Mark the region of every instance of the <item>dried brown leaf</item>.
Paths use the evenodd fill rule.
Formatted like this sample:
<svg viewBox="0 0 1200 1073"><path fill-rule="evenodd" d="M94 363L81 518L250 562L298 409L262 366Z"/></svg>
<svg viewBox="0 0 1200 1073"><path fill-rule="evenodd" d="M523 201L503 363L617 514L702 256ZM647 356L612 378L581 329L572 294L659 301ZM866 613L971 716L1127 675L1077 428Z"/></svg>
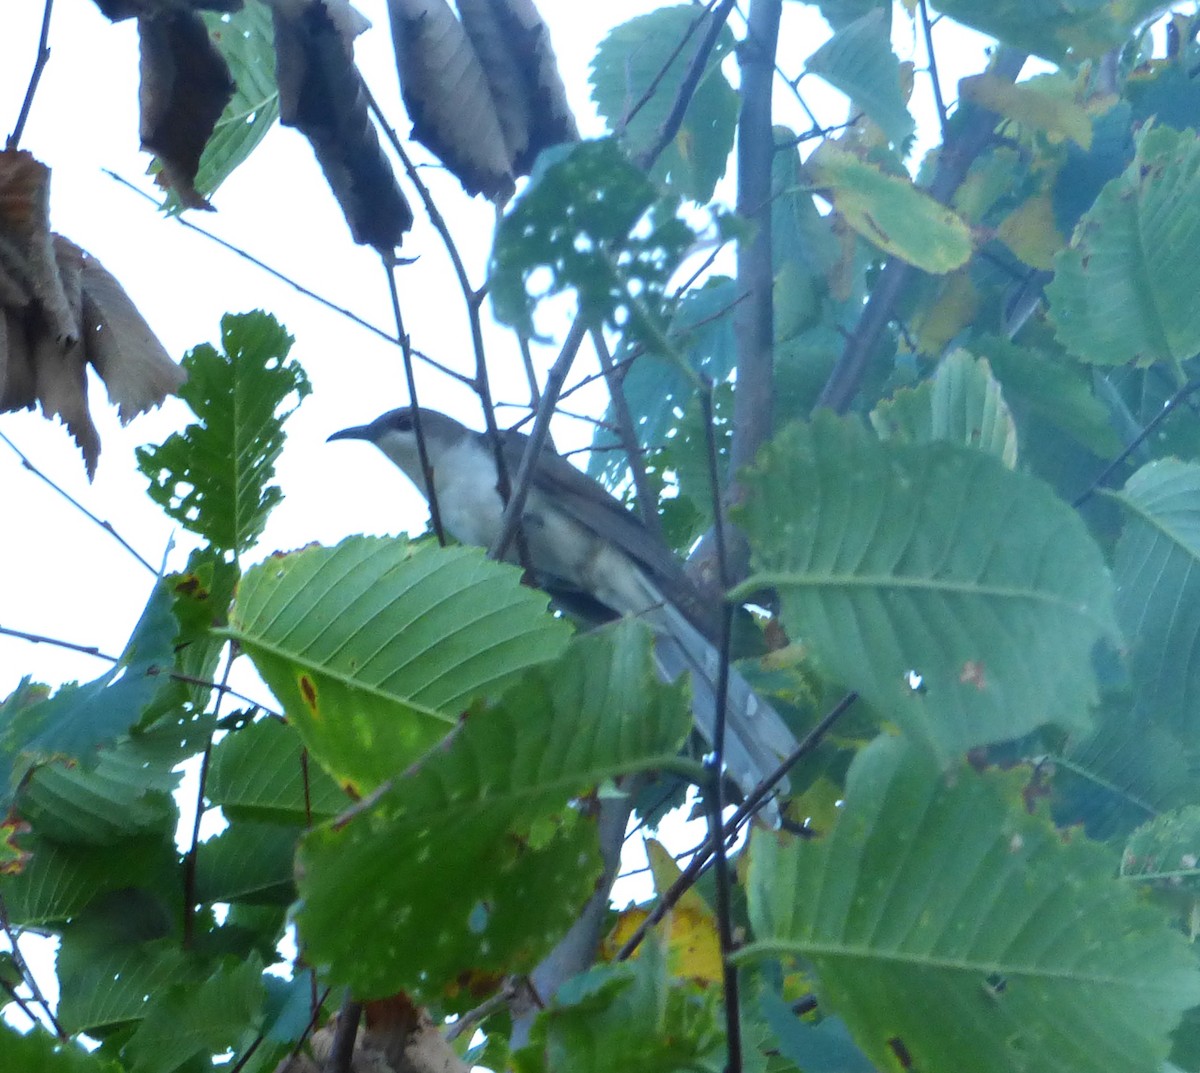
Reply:
<svg viewBox="0 0 1200 1073"><path fill-rule="evenodd" d="M402 94L413 124L412 137L438 156L469 193L481 193L490 198L506 198L513 191L513 160L483 66L465 30L445 0L387 0Z"/></svg>
<svg viewBox="0 0 1200 1073"><path fill-rule="evenodd" d="M457 0L462 22L483 66L504 131L514 175L528 175L537 154L551 145L577 140L578 134L547 28L532 0Z"/></svg>
<svg viewBox="0 0 1200 1073"><path fill-rule="evenodd" d="M15 311L0 309L0 412L32 408L36 401L36 380L28 343L24 317Z"/></svg>
<svg viewBox="0 0 1200 1073"><path fill-rule="evenodd" d="M88 407L85 359L82 343L77 342L64 346L43 332L32 339L32 362L36 378L36 393L46 419L58 417L65 425L82 451L89 480L94 476L100 450L99 435L91 419Z"/></svg>
<svg viewBox="0 0 1200 1073"><path fill-rule="evenodd" d="M190 10L170 10L138 17L141 56L139 101L141 111L140 132L143 148L156 154L162 169L160 176L186 207L211 209L211 205L197 192L194 183L201 155L235 88L227 63L213 43L201 18Z"/></svg>
<svg viewBox="0 0 1200 1073"><path fill-rule="evenodd" d="M26 151L0 151L0 235L4 235L9 253L0 256L9 272L25 285L40 304L52 333L65 344L71 344L79 338L79 321L72 313L71 304L63 284L54 254L49 222L49 192L50 170Z"/></svg>
<svg viewBox="0 0 1200 1073"><path fill-rule="evenodd" d="M0 232L0 307L19 309L26 308L32 299L32 293L28 283L28 276L23 266L24 259L15 243Z"/></svg>
<svg viewBox="0 0 1200 1073"><path fill-rule="evenodd" d="M110 401L118 407L118 415L123 425L150 408L160 405L169 394L174 394L186 379L185 371L174 362L120 284L100 262L59 237L58 241L67 245L81 257L82 311L86 356L105 384Z"/></svg>
<svg viewBox="0 0 1200 1073"><path fill-rule="evenodd" d="M360 75L353 61L353 37L369 23L344 0L268 0L273 12L281 123L298 128L309 140L357 243L369 245L386 254L393 252L413 223L412 212L398 185L372 125Z"/></svg>

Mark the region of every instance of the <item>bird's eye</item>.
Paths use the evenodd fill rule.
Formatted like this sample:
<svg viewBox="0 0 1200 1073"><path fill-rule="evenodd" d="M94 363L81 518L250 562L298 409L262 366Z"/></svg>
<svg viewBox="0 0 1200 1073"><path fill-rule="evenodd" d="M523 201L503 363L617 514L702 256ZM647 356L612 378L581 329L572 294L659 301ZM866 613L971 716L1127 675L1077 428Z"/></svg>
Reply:
<svg viewBox="0 0 1200 1073"><path fill-rule="evenodd" d="M410 412L404 412L397 415L395 422L396 431L405 432L411 431L413 427L413 420Z"/></svg>

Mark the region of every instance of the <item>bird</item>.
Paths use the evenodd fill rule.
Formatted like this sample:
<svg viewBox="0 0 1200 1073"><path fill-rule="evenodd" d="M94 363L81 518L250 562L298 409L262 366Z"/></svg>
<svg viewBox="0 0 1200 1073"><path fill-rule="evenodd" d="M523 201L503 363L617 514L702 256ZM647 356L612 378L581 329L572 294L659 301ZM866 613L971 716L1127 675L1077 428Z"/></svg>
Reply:
<svg viewBox="0 0 1200 1073"><path fill-rule="evenodd" d="M534 582L566 613L593 623L628 615L648 623L655 636L654 655L658 674L671 682L686 672L691 676L693 717L700 732L711 745L716 721L721 607L695 584L669 546L607 490L547 445L537 456L521 520L525 562ZM492 439L437 410L407 406L388 411L367 424L338 430L326 441L361 440L374 444L430 500L416 435L419 422L432 477L433 488L443 529L461 544L491 547L501 530L505 504L498 488L498 473ZM736 668L728 668L724 770L745 796L755 789L796 748L796 739L778 712L753 690ZM529 439L517 430L505 430L498 437L508 473L517 473ZM773 826L779 822L778 805L769 800L763 814ZM521 552L515 541L506 558L518 563Z"/></svg>

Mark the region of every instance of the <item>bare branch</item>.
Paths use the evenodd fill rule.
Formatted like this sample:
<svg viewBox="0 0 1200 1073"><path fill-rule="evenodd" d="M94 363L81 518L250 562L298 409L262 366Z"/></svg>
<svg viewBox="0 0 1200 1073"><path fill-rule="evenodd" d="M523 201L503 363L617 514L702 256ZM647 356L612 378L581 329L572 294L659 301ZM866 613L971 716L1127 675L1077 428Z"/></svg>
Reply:
<svg viewBox="0 0 1200 1073"><path fill-rule="evenodd" d="M363 1011L363 1006L352 999L351 994L348 989L339 1012L337 1025L330 1053L324 1067L324 1073L350 1073L354 1048Z"/></svg>
<svg viewBox="0 0 1200 1073"><path fill-rule="evenodd" d="M17 149L27 121L41 76L50 57L50 50L48 42L53 0L46 0L43 15L36 59L17 120L6 144L6 149L11 152Z"/></svg>
<svg viewBox="0 0 1200 1073"><path fill-rule="evenodd" d="M943 144L947 139L947 111L942 93L933 44L932 31L926 0L919 0L919 7L924 39L927 53L929 70Z"/></svg>

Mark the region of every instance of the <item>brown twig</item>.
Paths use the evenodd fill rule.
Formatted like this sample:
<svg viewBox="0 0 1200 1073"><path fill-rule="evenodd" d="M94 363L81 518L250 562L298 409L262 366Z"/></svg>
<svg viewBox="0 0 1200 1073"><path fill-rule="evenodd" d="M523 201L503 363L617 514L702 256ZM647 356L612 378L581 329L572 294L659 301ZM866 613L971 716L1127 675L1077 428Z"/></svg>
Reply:
<svg viewBox="0 0 1200 1073"><path fill-rule="evenodd" d="M919 8L924 39L926 47L930 74L936 109L939 119L942 140L944 144L947 136L948 113L943 97L938 72L932 36L932 27L929 16L926 0L919 0Z"/></svg>
<svg viewBox="0 0 1200 1073"><path fill-rule="evenodd" d="M20 974L34 1001L44 1014L47 1020L60 1040L67 1041L69 1037L58 1020L51 1005L46 998L19 947L18 934L11 922L3 895L0 892L0 928L8 939L12 962Z"/></svg>
<svg viewBox="0 0 1200 1073"><path fill-rule="evenodd" d="M41 76L50 57L50 50L48 42L53 0L46 0L44 8L37 55L18 117L12 132L6 141L6 149L13 152L17 149L27 121Z"/></svg>
<svg viewBox="0 0 1200 1073"><path fill-rule="evenodd" d="M363 1006L352 999L351 994L348 989L339 1011L337 1025L330 1053L324 1067L324 1073L351 1073L351 1066L355 1044L363 1012Z"/></svg>
<svg viewBox="0 0 1200 1073"><path fill-rule="evenodd" d="M78 510L115 540L144 567L156 577L159 572L150 562L136 551L116 530L110 522L101 519L40 470L6 435L0 432L0 438L17 456L25 469L43 481Z"/></svg>

